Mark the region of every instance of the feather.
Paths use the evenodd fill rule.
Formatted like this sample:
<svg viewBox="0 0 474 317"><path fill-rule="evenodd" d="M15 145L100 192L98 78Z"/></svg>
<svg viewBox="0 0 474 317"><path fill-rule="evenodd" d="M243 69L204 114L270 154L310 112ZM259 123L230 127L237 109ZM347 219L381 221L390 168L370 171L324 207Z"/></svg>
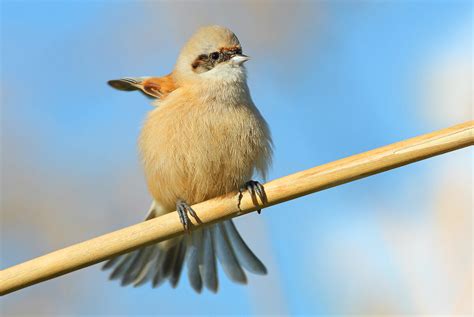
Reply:
<svg viewBox="0 0 474 317"><path fill-rule="evenodd" d="M223 224L219 223L212 227L213 233L213 238L216 249L217 256L225 272L230 279L234 281L239 283L246 284L247 281L246 276L240 265L228 240Z"/></svg>
<svg viewBox="0 0 474 317"><path fill-rule="evenodd" d="M143 267L142 269L137 275L134 281L134 287L137 287L142 285L148 281L153 278L157 265L157 261L158 263L162 254L157 246L149 246L150 250L151 250L150 253L148 261Z"/></svg>
<svg viewBox="0 0 474 317"><path fill-rule="evenodd" d="M170 278L169 279L171 285L174 289L176 287L179 281L180 276L184 262L186 250L186 246L185 241L180 241L178 247L178 251L176 252L175 259L172 269Z"/></svg>
<svg viewBox="0 0 474 317"><path fill-rule="evenodd" d="M138 254L137 255L130 264L129 267L122 277L121 285L124 286L128 285L133 282L138 276L145 266L149 261L149 257L152 252L152 248L155 246L148 246L150 247L145 247L138 250Z"/></svg>
<svg viewBox="0 0 474 317"><path fill-rule="evenodd" d="M116 265L119 261L123 259L124 255L120 255L122 256L117 256L113 258L112 258L105 262L101 269L104 270L106 270Z"/></svg>
<svg viewBox="0 0 474 317"><path fill-rule="evenodd" d="M256 274L263 275L267 274L267 270L263 263L259 260L247 245L242 238L236 228L232 220L228 220L223 222L227 235L227 237L233 249L238 261L241 265L243 267L250 272Z"/></svg>
<svg viewBox="0 0 474 317"><path fill-rule="evenodd" d="M201 248L202 241L201 237L202 233L201 229L193 232L190 241L189 239L189 244L186 256L187 267L188 271L188 278L192 287L196 292L200 293L203 285L199 267L201 259L201 254L202 246Z"/></svg>
<svg viewBox="0 0 474 317"><path fill-rule="evenodd" d="M208 229L203 229L202 255L201 275L205 285L208 289L215 293L218 289L218 282L216 261L211 230L207 228Z"/></svg>
<svg viewBox="0 0 474 317"><path fill-rule="evenodd" d="M122 277L122 276L128 268L129 264L137 253L137 251L136 251L120 256L121 260L112 272L109 278L112 280L117 279Z"/></svg>
<svg viewBox="0 0 474 317"><path fill-rule="evenodd" d="M119 90L124 91L133 91L138 90L145 94L146 96L162 100L170 93L176 89L177 87L174 81L172 74L167 75L162 77L125 77L120 79L110 80L107 83L112 87Z"/></svg>

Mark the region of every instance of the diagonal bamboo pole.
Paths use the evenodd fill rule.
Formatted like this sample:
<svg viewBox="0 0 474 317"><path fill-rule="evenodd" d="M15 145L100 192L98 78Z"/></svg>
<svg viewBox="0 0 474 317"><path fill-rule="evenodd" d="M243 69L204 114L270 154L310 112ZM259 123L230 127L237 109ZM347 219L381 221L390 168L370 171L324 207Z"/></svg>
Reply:
<svg viewBox="0 0 474 317"><path fill-rule="evenodd" d="M474 120L465 123L416 137L342 159L277 179L265 184L265 189L268 200L266 207L385 171L461 148L474 145ZM20 289L97 263L116 255L121 254L152 243L165 240L183 233L183 229L176 212L168 214L115 231L62 249L0 271L0 295L4 295ZM193 206L204 225L257 210L249 194L245 193L242 200L240 214L237 205L238 193L232 193L197 204ZM199 225L193 220L195 227Z"/></svg>

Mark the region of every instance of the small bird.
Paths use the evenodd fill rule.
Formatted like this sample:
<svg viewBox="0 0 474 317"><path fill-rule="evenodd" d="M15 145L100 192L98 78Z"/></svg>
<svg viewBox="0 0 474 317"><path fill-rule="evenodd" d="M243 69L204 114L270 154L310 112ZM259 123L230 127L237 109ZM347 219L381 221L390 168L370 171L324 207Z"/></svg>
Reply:
<svg viewBox="0 0 474 317"><path fill-rule="evenodd" d="M255 203L257 195L264 204L266 197L263 186L258 182L252 180L252 175L260 174L264 180L271 161L272 142L268 126L250 96L244 64L250 58L243 54L241 45L235 34L227 28L214 25L200 28L189 40L181 50L174 69L170 74L163 77L124 78L107 82L114 88L126 91L137 90L154 99L153 105L157 107L150 111L145 121L139 137L139 148L147 182L153 201L147 216L147 220L176 210L187 234L113 258L104 265L104 269L113 268L110 278L121 280L121 284L138 286L150 281L155 288L167 279L173 287L177 285L185 262L191 287L199 293L205 287L215 293L218 289L217 258L228 277L233 281L245 284L247 279L244 269L250 272L263 275L267 273L266 268L245 243L231 219L193 230L189 215L199 221L198 214L190 207L195 204L226 193L239 191L241 199L244 190L248 190Z"/></svg>

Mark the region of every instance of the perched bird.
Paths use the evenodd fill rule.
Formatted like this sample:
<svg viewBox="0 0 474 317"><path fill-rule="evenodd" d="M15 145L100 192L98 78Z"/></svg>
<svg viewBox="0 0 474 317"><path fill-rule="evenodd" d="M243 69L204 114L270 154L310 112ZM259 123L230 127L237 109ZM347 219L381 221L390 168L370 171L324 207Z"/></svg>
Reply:
<svg viewBox="0 0 474 317"><path fill-rule="evenodd" d="M215 293L218 288L216 257L226 274L233 282L246 283L247 279L244 270L257 274L266 274L266 268L245 243L231 220L193 230L189 215L198 218L191 205L230 192L248 190L255 199L257 194L264 203L265 199L264 189L260 183L250 180L254 174L259 174L264 178L271 160L272 142L267 124L252 101L247 83L244 63L250 58L243 54L241 45L235 34L227 28L219 26L207 26L199 29L185 45L180 53L174 69L169 75L162 77L125 78L108 81L112 87L126 91L139 90L148 96L157 99L152 103L156 106L147 116L139 138L139 147L147 182L153 201L146 220L177 210L181 221L188 234L139 249L130 253L113 258L104 264L104 269L113 268L110 279L119 279L123 285L141 285L150 280L154 287L168 279L174 288L178 283L183 266L186 262L190 284L198 293L204 286Z"/></svg>

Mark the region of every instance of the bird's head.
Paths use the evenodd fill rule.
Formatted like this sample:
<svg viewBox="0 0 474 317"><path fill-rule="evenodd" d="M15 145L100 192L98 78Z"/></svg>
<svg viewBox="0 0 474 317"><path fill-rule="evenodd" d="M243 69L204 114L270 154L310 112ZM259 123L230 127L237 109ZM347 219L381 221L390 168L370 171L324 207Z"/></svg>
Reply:
<svg viewBox="0 0 474 317"><path fill-rule="evenodd" d="M226 82L245 81L245 70L243 63L250 58L242 53L242 48L238 39L234 33L228 29L224 27L214 25L200 28L190 39L183 48L178 58L175 70L175 74L177 81L181 84L192 82L207 80Z"/></svg>

